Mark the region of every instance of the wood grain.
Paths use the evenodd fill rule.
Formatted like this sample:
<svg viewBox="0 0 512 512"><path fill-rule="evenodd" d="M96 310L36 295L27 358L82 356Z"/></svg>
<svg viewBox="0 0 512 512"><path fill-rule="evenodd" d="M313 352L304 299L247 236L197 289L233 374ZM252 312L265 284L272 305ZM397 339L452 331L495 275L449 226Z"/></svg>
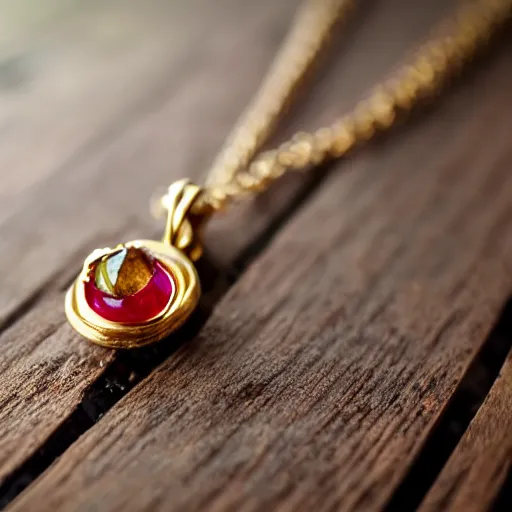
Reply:
<svg viewBox="0 0 512 512"><path fill-rule="evenodd" d="M166 4L152 0L153 10L136 1L87 4L86 12L64 11L65 24L56 19L18 46L31 48L55 30L49 55L59 56L66 41L74 41L68 55L81 56L88 40L79 30L99 26L98 47L76 64L85 77L72 83L69 100L61 104L54 78L67 73L65 58L45 78L50 86L25 90L17 108L33 105L21 122L37 143L32 154L5 146L0 152L20 179L10 188L13 201L0 211L0 318L10 326L0 338L0 483L39 453L52 452L50 440L80 408L95 407L79 434L97 419L99 423L11 507L23 510L155 509L262 510L381 510L404 476L474 357L510 288L510 224L507 131L510 48L438 108L411 124L411 133L401 131L336 168L347 175L331 178L227 297L200 337L175 355L106 416L90 394L100 387L103 395L122 380L107 380L118 369L137 379L137 362L86 344L64 323L61 292L90 248L158 231L145 214L148 194L174 177L202 175L240 110L256 88L295 8L291 2L246 5L231 0ZM444 2L415 4L396 0L372 3L353 18L298 108L292 111L277 139L301 128L323 125L345 110L398 61L446 9ZM423 506L446 504L453 510L485 510L506 474L507 460L501 452L493 461L478 450L482 446L508 445L506 397L499 380L493 392L501 398L487 401ZM211 226L207 245L221 267L242 269L290 215L288 205L307 195L308 177L289 177L257 201L245 205ZM451 495L446 489L460 476L458 462L467 459L497 472L477 483L471 471ZM72 116L85 112L84 122L47 126L52 108L42 108L46 101ZM105 47L112 66L103 66L96 58ZM0 106L11 102L12 90L0 90ZM101 21L115 19L127 9L114 31ZM202 37L197 47L188 43L198 31ZM136 74L138 78L120 91L120 84ZM226 78L236 74L226 95ZM167 37L177 44L166 50ZM20 149L24 139L13 136Z"/></svg>
<svg viewBox="0 0 512 512"><path fill-rule="evenodd" d="M16 468L31 454L38 450L55 427L64 421L80 400L84 391L103 372L103 366L112 359L112 355L105 351L92 351L88 345L70 342L71 334L69 329L63 326L64 320L61 308L62 297L58 296L42 303L41 307L36 308L27 315L26 321L18 323L2 337L2 357L0 361L0 370L2 385L0 393L0 423L2 427L0 438L0 465L2 478Z"/></svg>
<svg viewBox="0 0 512 512"><path fill-rule="evenodd" d="M496 498L511 468L512 454L512 416L510 408L512 401L512 356L509 356L500 374L483 405L479 410L436 482L429 492L420 508L421 512L442 510L475 512L490 509Z"/></svg>
<svg viewBox="0 0 512 512"><path fill-rule="evenodd" d="M199 336L171 357L113 408L8 508L12 511L32 509L55 510L274 510L382 510L426 439L491 328L512 287L511 155L508 129L512 106L507 100L512 82L511 41L502 53L427 116L336 167L337 171L282 231L221 302Z"/></svg>
<svg viewBox="0 0 512 512"><path fill-rule="evenodd" d="M79 404L86 389L104 373L116 355L85 342L65 322L63 307L63 287L79 270L85 255L94 248L157 232L147 217L148 200L156 185L183 176L184 159L202 159L206 162L231 128L232 120L224 111L213 108L225 87L221 78L233 62L232 45L249 45L260 38L265 43L256 48L246 76L224 101L231 104L233 118L257 85L257 77L269 63L288 24L287 19L294 7L292 2L262 10L235 2L225 2L213 19L221 19L210 45L186 74L184 70L177 77L179 86L171 88L167 82L155 85L168 89L158 109L137 120L134 126L118 135L116 143L83 156L80 164L51 173L34 191L27 206L0 226L2 245L0 268L2 283L0 290L0 318L9 320L13 312L29 310L29 315L9 321L15 324L0 335L2 350L0 365L0 482L38 450ZM205 141L211 140L198 150L192 136L200 126L205 130ZM182 40L180 60L186 60L191 51ZM252 231L245 229L245 234L237 239L237 243L249 243ZM232 15L248 15L232 30ZM191 3L189 17L203 4ZM209 12L209 2L204 2L204 16ZM207 108L218 112L207 117L205 112ZM204 89L206 83L211 94L207 96ZM267 223L273 215L267 211Z"/></svg>
<svg viewBox="0 0 512 512"><path fill-rule="evenodd" d="M39 187L29 206L0 226L2 242L0 303L4 319L24 307L34 311L19 319L0 339L6 355L0 378L0 397L3 405L0 420L0 480L4 479L35 453L79 405L85 392L108 369L115 358L113 354L87 344L66 325L61 305L63 287L76 272L85 253L95 248L157 231L147 216L147 198L158 183L164 184L173 177L203 172L239 112L255 88L286 27L293 5L271 7L234 25L231 17L226 16L226 25L219 26L205 55L180 78L182 84L170 91L160 107L120 135L115 143L83 157L83 163L51 174ZM294 110L281 134L303 125L314 126L329 122L335 114L351 107L354 101L407 52L412 42L422 37L444 7L431 3L429 8L413 9L405 2L394 2L411 20L401 28L390 22L389 5L384 2L354 18L356 30L333 44L330 58L305 99L318 107ZM269 193L215 223L208 232L208 248L220 265L225 267L244 259L247 248L274 222L308 179L296 175L285 180ZM238 80L225 95L224 76L240 64L239 53L232 50L243 44L254 53L242 80ZM375 55L369 43L377 39L392 41L386 51ZM360 58L370 62L369 71L361 73ZM34 389L51 390L50 394L31 393ZM201 131L201 143L199 148L194 134ZM77 365L73 354L80 354ZM46 371L30 371L42 367Z"/></svg>

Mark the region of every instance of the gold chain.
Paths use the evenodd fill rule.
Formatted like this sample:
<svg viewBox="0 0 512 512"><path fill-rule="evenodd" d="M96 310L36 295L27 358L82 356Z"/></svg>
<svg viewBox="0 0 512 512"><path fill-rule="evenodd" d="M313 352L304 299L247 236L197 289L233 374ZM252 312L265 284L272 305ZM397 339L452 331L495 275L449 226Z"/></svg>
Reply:
<svg viewBox="0 0 512 512"><path fill-rule="evenodd" d="M304 2L296 13L291 29L278 53L266 78L252 103L242 115L209 172L205 185L213 191L220 186L228 186L236 180L237 173L247 167L256 152L272 132L296 89L327 40L335 23L352 4L352 0L316 0Z"/></svg>
<svg viewBox="0 0 512 512"><path fill-rule="evenodd" d="M258 151L274 129L285 106L327 39L334 25L348 9L351 0L306 0L298 11L290 31L259 92L234 129L208 175L205 185L190 206L192 215L208 215L227 206L232 201L266 189L271 183L288 171L306 169L312 165L317 165L328 159L341 157L358 142L369 140L376 132L390 128L399 112L408 112L418 100L437 91L450 75L471 58L479 47L511 14L512 0L477 0L461 6L449 24L444 23L440 35L420 47L411 64L403 66L396 74L377 86L368 98L358 103L352 112L327 127L321 128L312 133L299 133L275 149L258 154ZM161 203L165 205L165 195Z"/></svg>

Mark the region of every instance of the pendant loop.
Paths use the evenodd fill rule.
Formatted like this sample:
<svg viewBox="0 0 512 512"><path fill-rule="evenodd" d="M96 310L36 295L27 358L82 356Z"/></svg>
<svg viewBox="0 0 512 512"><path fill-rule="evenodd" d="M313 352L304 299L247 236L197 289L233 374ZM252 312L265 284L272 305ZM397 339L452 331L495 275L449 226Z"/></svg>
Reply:
<svg viewBox="0 0 512 512"><path fill-rule="evenodd" d="M207 219L206 215L196 215L192 213L191 209L195 201L201 192L201 188L191 182L187 179L183 179L174 183L169 187L167 192L160 200L161 206L168 212L165 230L163 238L164 243L174 246L182 251L193 261L197 260L201 256L203 251L202 240L202 229L204 224Z"/></svg>

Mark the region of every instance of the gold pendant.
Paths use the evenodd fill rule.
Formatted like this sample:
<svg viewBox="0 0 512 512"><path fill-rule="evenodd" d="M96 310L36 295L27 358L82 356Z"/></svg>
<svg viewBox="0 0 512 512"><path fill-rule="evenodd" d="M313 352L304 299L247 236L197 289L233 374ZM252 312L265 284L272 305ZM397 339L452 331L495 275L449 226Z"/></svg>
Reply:
<svg viewBox="0 0 512 512"><path fill-rule="evenodd" d="M200 283L193 261L197 260L202 253L200 233L206 217L194 217L189 210L202 189L185 180L172 184L161 203L168 212L165 234L162 241L136 240L121 244L114 248L97 249L86 258L82 271L66 294L65 309L68 320L79 333L94 343L111 348L135 348L160 340L181 326L194 310L200 297Z"/></svg>

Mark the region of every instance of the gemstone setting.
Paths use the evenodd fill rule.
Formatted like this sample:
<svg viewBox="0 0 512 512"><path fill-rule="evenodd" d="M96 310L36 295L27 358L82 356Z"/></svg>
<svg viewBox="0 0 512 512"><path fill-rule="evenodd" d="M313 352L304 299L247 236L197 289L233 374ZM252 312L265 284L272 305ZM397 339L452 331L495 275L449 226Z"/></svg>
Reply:
<svg viewBox="0 0 512 512"><path fill-rule="evenodd" d="M143 346L161 340L184 323L194 310L199 300L201 289L195 266L185 253L165 241L140 239L123 243L113 248L107 247L93 250L86 259L81 272L66 294L65 310L68 320L77 331L92 342L102 346L117 349L129 349ZM115 311L106 311L106 306L115 306ZM144 294L153 291L145 301ZM137 303L135 299L144 299Z"/></svg>
<svg viewBox="0 0 512 512"><path fill-rule="evenodd" d="M176 289L176 284L174 278L159 261L142 248L130 247L125 247L101 259L90 267L84 287L85 298L90 309L106 320L119 323L134 324L146 322L156 317L164 311L172 299Z"/></svg>

